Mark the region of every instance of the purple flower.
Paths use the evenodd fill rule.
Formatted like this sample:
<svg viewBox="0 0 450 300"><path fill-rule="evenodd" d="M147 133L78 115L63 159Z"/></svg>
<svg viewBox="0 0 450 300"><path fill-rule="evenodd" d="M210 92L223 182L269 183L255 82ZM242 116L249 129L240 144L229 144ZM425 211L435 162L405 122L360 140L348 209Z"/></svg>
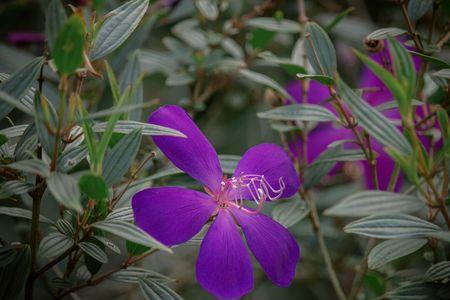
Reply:
<svg viewBox="0 0 450 300"><path fill-rule="evenodd" d="M135 222L138 226L167 246L177 245L186 242L199 232L208 221L213 220L202 242L196 265L196 277L201 286L210 293L221 299L236 299L250 292L253 287L253 272L249 254L240 234L239 226L242 230L248 247L254 255L271 281L280 286L286 287L292 282L300 253L299 245L286 228L260 212L264 202L291 196L296 192L299 186L299 181L293 165L286 153L278 146L271 144L261 144L253 147L244 154L231 178L223 176L216 151L184 110L175 105L169 105L160 108L150 116L149 123L166 126L183 132L188 138L168 137L154 137L154 142L173 164L204 185L205 193L180 187L163 187L151 188L138 192L132 199ZM243 205L250 199L258 205L254 210Z"/></svg>
<svg viewBox="0 0 450 300"><path fill-rule="evenodd" d="M7 34L5 38L7 42L14 45L35 44L43 44L45 40L45 38L44 34L40 33L32 32L28 32L24 31L26 32L11 32Z"/></svg>

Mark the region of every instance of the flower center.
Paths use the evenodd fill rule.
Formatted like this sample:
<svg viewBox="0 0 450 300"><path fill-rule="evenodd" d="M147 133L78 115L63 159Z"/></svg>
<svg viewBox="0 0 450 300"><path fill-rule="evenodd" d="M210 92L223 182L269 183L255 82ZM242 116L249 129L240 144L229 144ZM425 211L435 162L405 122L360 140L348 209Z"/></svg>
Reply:
<svg viewBox="0 0 450 300"><path fill-rule="evenodd" d="M239 176L234 176L230 178L224 178L221 183L221 189L219 193L213 196L218 202L220 208L225 208L231 206L237 207L247 213L251 214L255 214L261 211L263 205L266 200L275 200L280 198L285 188L285 184L281 176L278 180L278 187L275 187L268 182L264 175L250 174L242 174ZM244 199L252 200L257 204L257 208L254 210L244 207Z"/></svg>

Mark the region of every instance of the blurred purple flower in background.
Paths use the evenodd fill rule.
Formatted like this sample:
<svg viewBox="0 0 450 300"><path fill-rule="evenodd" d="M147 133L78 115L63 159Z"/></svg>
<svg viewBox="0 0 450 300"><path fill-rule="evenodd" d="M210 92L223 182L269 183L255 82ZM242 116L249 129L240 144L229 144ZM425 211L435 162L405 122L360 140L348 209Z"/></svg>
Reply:
<svg viewBox="0 0 450 300"><path fill-rule="evenodd" d="M354 136L351 130L343 127L337 127L333 124L329 123L321 123L311 131L308 137L308 163L310 163L321 153L325 150L329 144L337 140L352 139L354 140ZM394 100L393 96L381 80L368 68L364 66L359 87L364 88L363 99L373 106L376 106ZM382 145L374 139L371 139L371 146L377 154L377 171L380 189L387 189L391 175L393 171L395 163L384 150ZM320 104L332 110L332 106L324 101L331 97L327 87L315 81L310 81L308 93L308 103ZM389 50L386 41L384 41L384 47L378 52L371 55L371 58L387 69L392 70ZM300 81L292 81L286 88L289 94L291 94L297 102L302 103L302 91ZM363 161L364 175L367 188L374 188L373 180L370 171L370 167L368 161ZM397 109L392 109L382 112L386 117L400 121L400 115ZM417 71L420 66L420 59L414 56L414 62ZM398 178L397 189L401 184L402 178ZM300 146L302 141L297 141ZM342 167L340 163L337 168ZM336 168L332 172L336 172Z"/></svg>
<svg viewBox="0 0 450 300"><path fill-rule="evenodd" d="M169 105L160 108L150 116L149 123L170 127L185 134L188 138L170 137L154 137L154 142L173 164L204 185L206 193L191 190L181 187L161 187L145 189L134 196L132 202L136 225L166 245L171 246L186 242L199 232L208 221L214 218L201 244L196 266L197 280L203 288L220 299L236 299L250 292L253 288L253 269L248 252L239 232L238 226L242 229L248 246L271 281L280 286L287 287L294 278L296 265L300 256L299 246L286 228L260 212L264 202L291 196L296 193L300 183L293 165L286 153L279 146L272 144L260 144L249 149L240 160L232 177L227 179L223 174L216 151L184 110L177 106ZM254 210L244 206L245 200L252 200L258 205Z"/></svg>
<svg viewBox="0 0 450 300"><path fill-rule="evenodd" d="M20 45L35 44L43 44L45 40L45 36L41 33L24 31L23 32L17 31L19 32L11 32L7 34L6 33L5 39L7 43L18 46Z"/></svg>

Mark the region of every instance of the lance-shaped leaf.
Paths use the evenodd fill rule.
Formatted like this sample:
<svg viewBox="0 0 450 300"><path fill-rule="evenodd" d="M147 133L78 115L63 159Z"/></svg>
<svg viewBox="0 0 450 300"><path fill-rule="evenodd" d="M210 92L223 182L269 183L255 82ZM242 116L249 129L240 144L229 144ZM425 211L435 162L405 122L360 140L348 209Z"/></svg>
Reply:
<svg viewBox="0 0 450 300"><path fill-rule="evenodd" d="M34 189L34 185L20 180L12 180L2 183L0 189L0 199L2 199L10 197L13 195L20 195L28 192Z"/></svg>
<svg viewBox="0 0 450 300"><path fill-rule="evenodd" d="M32 218L32 212L29 210L16 207L7 207L4 206L0 207L0 215L6 215L15 217L28 219L31 220ZM40 222L49 224L53 224L53 221L44 216L40 215L39 220Z"/></svg>
<svg viewBox="0 0 450 300"><path fill-rule="evenodd" d="M127 134L131 133L134 129L142 129L142 135L161 136L169 136L182 137L186 137L185 135L178 131L167 127L146 123L134 121L128 121L120 120L116 122L114 128L114 132ZM102 122L100 123L96 123L93 127L93 131L98 132L104 132L107 127L107 122Z"/></svg>
<svg viewBox="0 0 450 300"><path fill-rule="evenodd" d="M139 52L135 51L129 58L124 70L121 75L119 81L119 86L122 93L125 92L128 86L132 86L134 91L134 92L129 102L130 105L143 105L143 88L139 78L142 72L141 70L139 56ZM140 121L141 119L142 110L138 109L130 111L128 115L130 120Z"/></svg>
<svg viewBox="0 0 450 300"><path fill-rule="evenodd" d="M213 1L207 0L196 0L195 3L196 6L199 11L206 19L211 20L216 20L218 16L219 12L218 6L216 5L218 4Z"/></svg>
<svg viewBox="0 0 450 300"><path fill-rule="evenodd" d="M324 75L316 75L304 74L300 73L295 75L300 79L309 79L314 80L321 83L325 85L329 85L329 86L334 84L334 79L328 76Z"/></svg>
<svg viewBox="0 0 450 300"><path fill-rule="evenodd" d="M118 236L130 241L149 247L154 247L171 253L172 251L170 248L162 244L138 227L130 223L125 222L121 221L117 221L111 222L104 221L100 222L97 222L91 225L94 227Z"/></svg>
<svg viewBox="0 0 450 300"><path fill-rule="evenodd" d="M146 12L149 4L149 0L133 0L125 3L121 6L109 13L107 18L102 24L95 37L93 46L89 57L93 60L101 58L112 52L117 48L129 37L139 24Z"/></svg>
<svg viewBox="0 0 450 300"><path fill-rule="evenodd" d="M58 232L52 232L43 238L40 243L38 252L41 257L51 258L59 255L63 253L74 245L74 241L69 237Z"/></svg>
<svg viewBox="0 0 450 300"><path fill-rule="evenodd" d="M345 198L335 205L329 208L324 212L326 215L344 217L362 217L376 214L391 213L412 213L424 207L424 203L420 201L417 197L410 195L390 192L382 191L365 191L356 193Z"/></svg>
<svg viewBox="0 0 450 300"><path fill-rule="evenodd" d="M86 146L80 146L78 147L74 147L67 150L63 152L61 156L58 157L57 163L57 167L58 171L65 173L67 173L85 158L86 158L88 151Z"/></svg>
<svg viewBox="0 0 450 300"><path fill-rule="evenodd" d="M419 20L423 15L424 15L432 8L433 4L433 0L409 0L408 3L407 9L408 15L412 22Z"/></svg>
<svg viewBox="0 0 450 300"><path fill-rule="evenodd" d="M386 293L381 299L400 300L415 300L436 299L435 295L436 291L436 287L432 285L422 282L415 281L409 282L401 285L395 289Z"/></svg>
<svg viewBox="0 0 450 300"><path fill-rule="evenodd" d="M450 277L450 261L442 261L430 267L426 272L424 276L424 279L428 282L440 281Z"/></svg>
<svg viewBox="0 0 450 300"><path fill-rule="evenodd" d="M28 126L24 133L19 140L16 146L14 154L17 161L31 158L33 153L34 153L38 143L38 138L36 134L36 129L34 124L33 124L29 126Z"/></svg>
<svg viewBox="0 0 450 300"><path fill-rule="evenodd" d="M413 95L414 97L416 86L416 73L413 61L411 56L402 44L393 38L389 38L389 47L391 56L391 61L393 62L394 72L398 81L399 81L402 86L403 90L405 94L405 98L396 100L399 101L399 106L400 110L404 115L408 114L411 108L411 103Z"/></svg>
<svg viewBox="0 0 450 300"><path fill-rule="evenodd" d="M329 161L317 164L309 165L305 172L303 183L304 189L308 189L320 183L323 177L325 177L332 169L336 163L336 161ZM316 159L318 161L322 160L326 160L329 158L334 157L341 151L340 147L332 147L334 148L329 148L321 153Z"/></svg>
<svg viewBox="0 0 450 300"><path fill-rule="evenodd" d="M434 76L446 79L450 79L450 68L445 68L447 69L442 69L438 71L433 73L433 77Z"/></svg>
<svg viewBox="0 0 450 300"><path fill-rule="evenodd" d="M107 154L103 164L103 176L107 185L110 186L120 181L122 178L128 171L138 151L140 145L141 139L141 129L135 129L130 133L121 138Z"/></svg>
<svg viewBox="0 0 450 300"><path fill-rule="evenodd" d="M22 99L29 90L38 77L41 68L44 62L44 57L37 57L20 69L15 72L4 81L1 82L0 87L0 92L4 93L10 96L11 99L20 103L23 107L27 108L29 106ZM8 103L0 100L0 119L4 118L15 107ZM30 110L25 109L26 112Z"/></svg>
<svg viewBox="0 0 450 300"><path fill-rule="evenodd" d="M388 28L384 28L378 29L371 33L365 38L368 40L380 40L385 39L389 37L393 37L406 33L407 31L403 29L394 27L386 27Z"/></svg>
<svg viewBox="0 0 450 300"><path fill-rule="evenodd" d="M424 238L429 234L435 232L440 231L440 227L434 224L416 217L404 214L389 214L387 215L376 215L357 220L345 226L344 231L348 233L353 233L365 236L386 239Z"/></svg>
<svg viewBox="0 0 450 300"><path fill-rule="evenodd" d="M368 259L368 267L371 269L377 269L390 262L397 259L408 255L415 252L424 246L429 241L426 239L398 239L394 240L390 240L384 241L375 246L370 252Z"/></svg>
<svg viewBox="0 0 450 300"><path fill-rule="evenodd" d="M47 185L51 193L58 202L68 208L81 212L82 208L80 200L81 194L79 189L77 180L73 176L62 173L57 172L53 172L47 179Z"/></svg>
<svg viewBox="0 0 450 300"><path fill-rule="evenodd" d="M4 166L6 167L24 172L34 174L36 174L42 177L48 177L50 173L49 168L49 167L46 163L41 160L33 159L29 160L24 160L16 162L6 165Z"/></svg>
<svg viewBox="0 0 450 300"><path fill-rule="evenodd" d="M0 130L0 134L4 135L9 139L13 138L18 137L24 134L29 125L17 125L15 126L14 126L3 129Z"/></svg>
<svg viewBox="0 0 450 300"><path fill-rule="evenodd" d="M129 267L129 268L121 270L115 273L109 277L109 279L126 283L137 283L140 278L150 278L159 282L165 282L173 280L163 275L153 271L141 268L135 267Z"/></svg>
<svg viewBox="0 0 450 300"><path fill-rule="evenodd" d="M129 206L127 207L125 207L117 209L111 212L105 219L105 221L111 222L118 221L125 221L125 222L134 220L133 212L131 207Z"/></svg>
<svg viewBox="0 0 450 300"><path fill-rule="evenodd" d="M108 239L102 236L93 236L93 238L94 238L102 243L103 245L111 250L117 254L120 254L121 252L120 248L115 244Z"/></svg>
<svg viewBox="0 0 450 300"><path fill-rule="evenodd" d="M53 153L54 149L55 141L55 135L49 130L56 130L57 126L57 118L52 107L47 99L43 95L41 96L39 92L36 92L35 97L34 106L35 112L35 116L34 116L37 135L38 135L39 141L46 153L51 157Z"/></svg>
<svg viewBox="0 0 450 300"><path fill-rule="evenodd" d="M312 166L319 164L322 164L332 162L356 161L365 160L365 156L363 152L359 149L344 149L341 147L336 147L339 149L326 157L320 157L315 160L311 165Z"/></svg>
<svg viewBox="0 0 450 300"><path fill-rule="evenodd" d="M293 121L303 121L326 122L334 122L338 121L337 117L330 111L324 107L319 105L313 104L290 104L292 105L281 106L270 110L265 112L261 112L257 114L259 118L266 119L274 120Z"/></svg>
<svg viewBox="0 0 450 300"><path fill-rule="evenodd" d="M343 80L338 80L338 88L341 96L344 101L350 108L353 113L357 118L358 122L367 132L381 143L386 146L392 147L407 155L412 152L411 146L404 136L399 131L389 120L355 93Z"/></svg>
<svg viewBox="0 0 450 300"><path fill-rule="evenodd" d="M291 20L283 19L279 20L274 18L264 17L259 17L257 18L253 18L249 19L246 23L247 26L252 27L263 29L269 31L275 32L292 33L296 33L300 32L300 23Z"/></svg>
<svg viewBox="0 0 450 300"><path fill-rule="evenodd" d="M150 300L182 300L183 298L166 286L150 278L142 278L138 280L139 286L143 295L145 299Z"/></svg>
<svg viewBox="0 0 450 300"><path fill-rule="evenodd" d="M53 56L56 67L61 74L70 74L80 67L83 61L84 41L84 27L82 18L78 15L74 14L65 22L58 35L53 50Z"/></svg>
<svg viewBox="0 0 450 300"><path fill-rule="evenodd" d="M67 16L63 6L60 0L51 0L49 4L47 9L45 27L45 31L49 46L50 50L53 51L54 46L56 42L57 37L64 24L67 19Z"/></svg>
<svg viewBox="0 0 450 300"><path fill-rule="evenodd" d="M288 228L298 223L309 214L309 209L305 201L303 201L298 197L294 197L289 200L278 204L277 204L272 211L272 215L273 219L284 226Z"/></svg>
<svg viewBox="0 0 450 300"><path fill-rule="evenodd" d="M82 251L101 263L107 263L108 259L106 254L100 247L93 243L89 242L82 242L78 244L78 245Z"/></svg>
<svg viewBox="0 0 450 300"><path fill-rule="evenodd" d="M313 22L307 22L305 29L306 42L305 40L305 48L308 60L316 73L318 74L325 75L329 77L334 78L336 71L337 67L337 63L335 50L333 45L330 39L325 31L317 24Z"/></svg>
<svg viewBox="0 0 450 300"><path fill-rule="evenodd" d="M276 91L282 96L289 99L290 100L294 103L296 102L295 101L291 95L286 92L284 88L275 81L269 77L263 74L259 73L247 69L243 69L238 72L242 75L242 76L250 80L259 84L261 84L271 88Z"/></svg>

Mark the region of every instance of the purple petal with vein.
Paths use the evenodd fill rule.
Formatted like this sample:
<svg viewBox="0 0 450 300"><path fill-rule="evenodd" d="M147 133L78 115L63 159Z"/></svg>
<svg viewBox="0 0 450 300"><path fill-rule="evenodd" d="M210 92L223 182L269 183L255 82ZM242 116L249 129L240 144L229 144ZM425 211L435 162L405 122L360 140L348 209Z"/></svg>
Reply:
<svg viewBox="0 0 450 300"><path fill-rule="evenodd" d="M300 257L300 249L296 241L286 228L263 214L250 215L245 213L238 209L234 208L232 212L243 230L248 246L260 264L271 281L280 286L285 287L289 286L295 275L296 266Z"/></svg>
<svg viewBox="0 0 450 300"><path fill-rule="evenodd" d="M168 105L160 108L151 115L148 122L152 124L160 125L175 129L185 134L187 138L172 137L166 136L154 136L153 139L158 148L164 153L173 164L201 183L209 188L213 191L218 191L220 188L220 183L222 179L222 172L217 154L215 150L197 126L185 111L179 107L174 105Z"/></svg>
<svg viewBox="0 0 450 300"><path fill-rule="evenodd" d="M248 252L241 237L238 229L229 211L225 210L221 210L216 219L209 229L202 242L196 266L196 272L197 280L203 288L215 296L221 299L237 299L250 292L253 288L253 272L251 263Z"/></svg>
<svg viewBox="0 0 450 300"><path fill-rule="evenodd" d="M132 205L136 225L167 246L177 245L186 242L201 230L215 209L217 205L209 195L189 189L178 187L159 187L157 188L151 188L140 191L133 196Z"/></svg>

